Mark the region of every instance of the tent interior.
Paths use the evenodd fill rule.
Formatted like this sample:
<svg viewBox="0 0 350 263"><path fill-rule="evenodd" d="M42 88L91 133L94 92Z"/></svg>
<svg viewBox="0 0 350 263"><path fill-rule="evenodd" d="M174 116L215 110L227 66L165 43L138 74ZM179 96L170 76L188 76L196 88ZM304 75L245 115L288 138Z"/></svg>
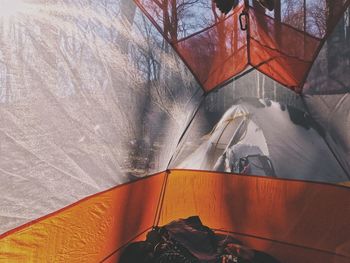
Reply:
<svg viewBox="0 0 350 263"><path fill-rule="evenodd" d="M142 239L152 227L166 224L175 219L197 215L213 230L233 235L252 248L265 251L283 262L320 262L345 263L350 261L350 0L276 0L275 11L264 11L255 1L243 1L226 16L221 15L210 0L0 0L0 208L0 262L117 262L123 248L131 242Z"/></svg>

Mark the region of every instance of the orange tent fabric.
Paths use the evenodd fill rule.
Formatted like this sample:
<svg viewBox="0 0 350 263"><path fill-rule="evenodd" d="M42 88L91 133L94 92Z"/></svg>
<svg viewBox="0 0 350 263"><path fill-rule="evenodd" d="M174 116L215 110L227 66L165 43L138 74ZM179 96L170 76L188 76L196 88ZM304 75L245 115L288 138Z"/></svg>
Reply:
<svg viewBox="0 0 350 263"><path fill-rule="evenodd" d="M57 212L13 230L0 236L0 262L10 263L17 262L99 262L115 255L119 248L145 232L153 226L164 177L166 173L161 173L138 181L122 185L82 200Z"/></svg>
<svg viewBox="0 0 350 263"><path fill-rule="evenodd" d="M250 65L281 84L297 92L301 92L304 83L314 61L325 40L337 23L341 15L349 5L350 1L337 0L332 2L322 1L317 5L307 0L305 7L296 3L288 15L281 20L267 15L252 7L243 4L232 12L226 17L217 13L214 5L209 8L201 8L201 2L181 1L171 0L167 1L145 0L135 0L136 3L180 56L206 92L210 91L225 84L225 82L243 72ZM332 12L320 12L316 10L322 5L324 9L328 4ZM200 24L193 24L193 20L200 20ZM318 18L313 17L316 11ZM304 12L304 20L301 18ZM193 16L191 20L188 14ZM288 10L288 6L283 9Z"/></svg>
<svg viewBox="0 0 350 263"><path fill-rule="evenodd" d="M321 262L348 262L350 258L350 245L348 241L350 214L350 188L332 185L298 181L281 180L262 177L242 176L223 173L183 170L172 170L121 186L88 198L62 210L17 229L0 237L0 261L13 262L117 262L120 248L137 238L142 239L147 231L159 220L159 226L175 219L192 215L199 215L205 224L216 230L232 233L251 247L267 251L283 262L313 262L317 259ZM157 207L160 213L156 216Z"/></svg>
<svg viewBox="0 0 350 263"><path fill-rule="evenodd" d="M223 83L232 77L242 72L248 66L247 49L247 37L245 33L238 30L239 26L239 14L243 9L243 5L233 14L226 18L221 18L217 24L202 32L198 33L174 43L173 45L175 49L192 71L206 91L208 91L220 83Z"/></svg>
<svg viewBox="0 0 350 263"><path fill-rule="evenodd" d="M251 9L249 10L250 22L249 32L250 38L250 64L255 67L260 71L276 81L292 89L296 89L302 85L307 73L313 62L315 53L321 43L321 39L312 36L296 29L286 24L277 22L273 18Z"/></svg>
<svg viewBox="0 0 350 263"><path fill-rule="evenodd" d="M200 215L202 220L212 228L251 236L260 237L270 240L306 247L330 253L335 252L350 258L350 247L345 251L339 251L340 247L348 242L350 210L349 188L324 184L266 178L267 177L241 176L222 173L193 171L174 171L169 175L160 218L160 226L174 219L187 217L191 215Z"/></svg>

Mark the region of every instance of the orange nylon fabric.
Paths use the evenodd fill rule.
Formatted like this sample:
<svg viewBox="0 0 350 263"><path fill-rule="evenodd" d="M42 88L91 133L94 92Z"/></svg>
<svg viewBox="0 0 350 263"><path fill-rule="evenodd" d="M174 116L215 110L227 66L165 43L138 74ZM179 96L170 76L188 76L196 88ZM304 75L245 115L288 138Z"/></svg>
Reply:
<svg viewBox="0 0 350 263"><path fill-rule="evenodd" d="M342 263L349 262L350 256L349 227L350 213L350 189L345 187L323 184L274 179L263 177L241 176L222 173L181 170L172 170L169 175L161 211L159 225L164 225L175 219L196 215L200 216L203 223L215 229L232 232L239 239L249 246L269 253L285 263L306 262L333 262ZM112 189L85 199L71 206L5 234L0 237L0 262L117 262L119 255L118 249L129 242L145 238L145 233L153 224L166 172Z"/></svg>
<svg viewBox="0 0 350 263"><path fill-rule="evenodd" d="M121 249L119 250L104 260L103 259L103 263L117 263L123 251L123 249ZM128 244L132 242L143 241L146 239L146 234L147 236L148 231L140 235L136 238L130 241Z"/></svg>
<svg viewBox="0 0 350 263"><path fill-rule="evenodd" d="M161 190L164 180L165 172L138 181L120 186L85 199L73 205L48 216L14 230L9 233L0 236L0 262L10 263L15 262L85 262L96 263L106 259L115 257L114 252L141 233L149 229L153 225Z"/></svg>
<svg viewBox="0 0 350 263"><path fill-rule="evenodd" d="M313 62L325 39L331 32L349 5L350 0L322 0L318 1L306 0L304 6L303 1L285 1L281 2L282 17L276 19L270 16L265 15L260 8L247 7L249 16L248 31L241 30L239 16L244 9L243 5L230 12L226 18L222 16L213 3L209 0L204 5L202 1L182 0L134 0L141 9L180 56L206 92L221 86L228 80L239 74L250 65L285 86L296 91L300 92ZM243 26L247 20L242 19Z"/></svg>
<svg viewBox="0 0 350 263"><path fill-rule="evenodd" d="M172 170L168 178L159 224L163 225L175 219L188 217L194 215L199 215L204 224L214 229L222 230L244 234L312 249L320 250L330 254L337 253L350 259L350 244L349 240L350 226L350 189L345 187L297 181L281 180L262 177L240 176L222 173L196 171ZM284 262L299 262L291 261L287 256L280 259ZM268 249L268 247L258 247L263 250Z"/></svg>
<svg viewBox="0 0 350 263"><path fill-rule="evenodd" d="M274 19L250 8L249 12L250 18L250 64L255 67L260 71L276 81L283 84L291 89L295 89L301 86L306 76L308 70L312 64L314 55L320 44L321 40L303 33L286 24L276 22Z"/></svg>
<svg viewBox="0 0 350 263"><path fill-rule="evenodd" d="M330 253L324 252L317 250L309 249L297 246L288 245L288 244L271 241L253 237L249 237L240 235L233 235L247 246L255 249L269 254L280 260L280 262L287 263L314 263L318 262L345 263L349 263L349 258L347 257L337 255Z"/></svg>
<svg viewBox="0 0 350 263"><path fill-rule="evenodd" d="M228 80L232 77L242 72L248 66L247 53L247 44L246 35L243 31L239 31L239 19L238 17L243 8L243 5L233 14L225 19L221 19L218 24L200 33L194 35L178 42L174 43L174 47L178 53L186 63L206 91L210 91L212 87L216 87L218 83L222 83Z"/></svg>

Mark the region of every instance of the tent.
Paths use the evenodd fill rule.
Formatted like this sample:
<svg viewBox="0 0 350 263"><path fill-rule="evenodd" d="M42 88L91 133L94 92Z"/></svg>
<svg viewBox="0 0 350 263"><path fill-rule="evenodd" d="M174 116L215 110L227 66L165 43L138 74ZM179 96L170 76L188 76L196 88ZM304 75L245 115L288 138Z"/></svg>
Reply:
<svg viewBox="0 0 350 263"><path fill-rule="evenodd" d="M208 139L203 138L203 143L189 156L180 156L184 154L179 153L178 159L183 161L173 166L178 168L202 170L236 172L230 169L216 169L217 163L223 153L233 144L233 153L241 157L248 155L259 155L268 156L272 165L272 171L266 171L262 174L273 176L277 174L279 178L321 181L337 183L347 181L348 177L330 152L317 126L312 127L312 122L303 116L303 112L290 106L285 108L280 103L261 100L256 100L261 104L252 104L243 97L240 103L231 107L215 126ZM251 164L255 167L251 174L257 175L267 169L255 169L262 164L257 160ZM297 115L302 121L298 122ZM228 160L232 165L233 160ZM304 123L311 126L301 125Z"/></svg>
<svg viewBox="0 0 350 263"><path fill-rule="evenodd" d="M275 11L267 12L255 1L243 1L226 16L221 15L210 0L143 0L127 1L13 0L0 2L0 192L0 262L117 262L121 251L129 243L142 238L154 225L163 225L175 219L199 215L204 224L219 232L230 233L250 247L267 252L283 262L350 262L350 191L348 187L350 179L350 106L349 102L350 50L349 1L306 0L302 1L276 1ZM262 154L271 159L275 174L240 174L213 169L227 147L239 143L259 147Z"/></svg>

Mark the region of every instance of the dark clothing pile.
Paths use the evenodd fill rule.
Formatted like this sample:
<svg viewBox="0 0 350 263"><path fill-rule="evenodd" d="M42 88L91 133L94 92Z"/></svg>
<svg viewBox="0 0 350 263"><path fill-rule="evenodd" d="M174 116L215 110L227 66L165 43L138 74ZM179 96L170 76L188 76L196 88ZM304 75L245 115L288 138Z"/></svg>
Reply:
<svg viewBox="0 0 350 263"><path fill-rule="evenodd" d="M136 242L129 245L124 249L119 262L122 263L171 263L232 263L280 263L275 259L265 253L254 250L244 246L240 241L229 235L216 234L209 228L203 225L198 216L194 216L186 219L180 219L172 222L162 227L157 227L150 231L147 235L146 241Z"/></svg>

